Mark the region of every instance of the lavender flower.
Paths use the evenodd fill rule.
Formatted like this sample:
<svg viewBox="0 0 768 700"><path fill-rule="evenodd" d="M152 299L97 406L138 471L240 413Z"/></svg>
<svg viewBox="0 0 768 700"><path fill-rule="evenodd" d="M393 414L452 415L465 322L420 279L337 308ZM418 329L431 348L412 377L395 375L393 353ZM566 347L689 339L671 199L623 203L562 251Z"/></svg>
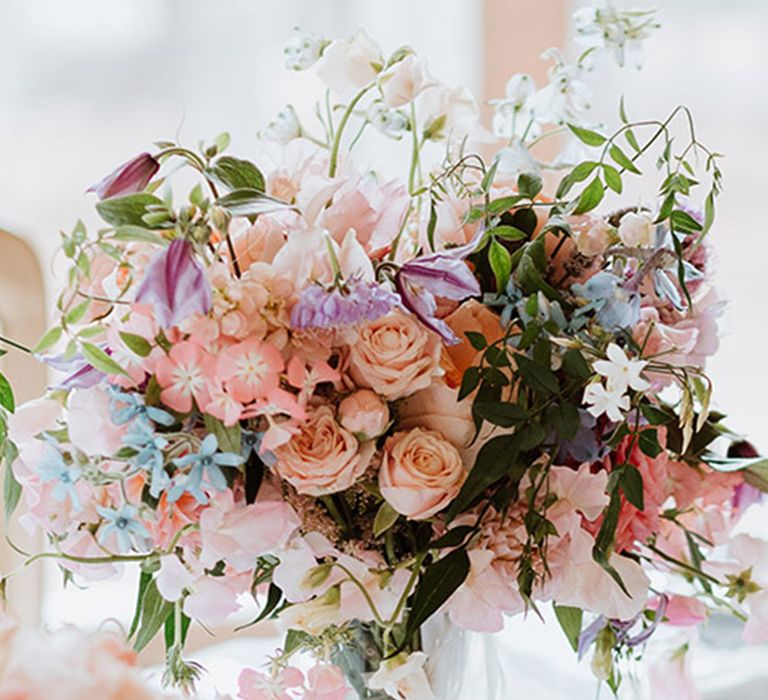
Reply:
<svg viewBox="0 0 768 700"><path fill-rule="evenodd" d="M143 191L161 166L153 156L146 152L139 155L120 166L98 183L88 188L87 192L95 192L100 200L122 196Z"/></svg>
<svg viewBox="0 0 768 700"><path fill-rule="evenodd" d="M195 313L208 314L212 305L212 293L203 268L194 258L191 243L182 239L174 239L166 250L157 254L148 267L145 277L136 295L136 301L153 305L158 321L164 329L178 324L187 317Z"/></svg>
<svg viewBox="0 0 768 700"><path fill-rule="evenodd" d="M100 383L106 376L105 374L88 363L80 352L67 359L63 353L55 356L36 356L44 363L58 371L68 373L65 377L51 387L54 389L68 391L76 388L85 389L90 388ZM109 355L110 349L103 348Z"/></svg>
<svg viewBox="0 0 768 700"><path fill-rule="evenodd" d="M384 285L358 280L348 280L341 289L337 285L329 289L320 285L312 285L302 291L299 301L294 307L291 316L291 323L294 328L303 329L335 328L355 325L367 321L373 321L388 313L399 304L399 297Z"/></svg>
<svg viewBox="0 0 768 700"><path fill-rule="evenodd" d="M480 285L463 259L474 251L477 241L473 240L469 244L448 250L420 257L404 264L395 276L396 287L404 306L418 317L423 324L441 336L446 344L455 344L461 341L443 320L436 318L437 307L436 296L458 302L481 293Z"/></svg>

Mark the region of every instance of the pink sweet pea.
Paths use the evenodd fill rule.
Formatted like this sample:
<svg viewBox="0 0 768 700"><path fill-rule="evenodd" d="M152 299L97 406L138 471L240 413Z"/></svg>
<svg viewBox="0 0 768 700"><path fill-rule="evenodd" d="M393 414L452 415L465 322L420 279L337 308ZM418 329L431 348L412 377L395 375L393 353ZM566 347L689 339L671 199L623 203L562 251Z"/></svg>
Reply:
<svg viewBox="0 0 768 700"><path fill-rule="evenodd" d="M88 188L87 192L95 192L101 200L109 198L122 196L143 191L157 172L160 166L159 162L149 153L144 152L123 164L96 184Z"/></svg>
<svg viewBox="0 0 768 700"><path fill-rule="evenodd" d="M238 678L238 697L242 700L293 700L293 696L289 690L303 686L304 678L302 672L294 667L288 667L271 676L252 669L246 669L241 672Z"/></svg>
<svg viewBox="0 0 768 700"><path fill-rule="evenodd" d="M672 626L683 627L694 627L706 620L708 615L706 606L701 601L691 597L681 595L667 595L668 599L664 613L665 621ZM660 598L656 598L649 602L649 607L653 609L658 609L660 604Z"/></svg>
<svg viewBox="0 0 768 700"><path fill-rule="evenodd" d="M252 340L239 343L226 349L218 360L217 376L225 382L227 391L238 401L245 403L264 398L279 386L280 374L284 366L284 361L277 348L267 343Z"/></svg>
<svg viewBox="0 0 768 700"><path fill-rule="evenodd" d="M193 248L189 241L181 239L174 239L167 248L156 255L147 268L144 279L136 294L136 302L149 304L153 306L159 325L165 329L177 325L195 313L208 314L212 305L212 291L204 270L194 257Z"/></svg>
<svg viewBox="0 0 768 700"><path fill-rule="evenodd" d="M215 362L212 357L196 344L186 341L173 346L167 356L158 360L156 367L157 380L162 389L161 398L166 405L175 410L186 413L192 410L192 400L197 401L198 406L206 406L210 399L208 385L214 374Z"/></svg>
<svg viewBox="0 0 768 700"><path fill-rule="evenodd" d="M336 666L332 664L322 664L318 663L312 668L308 672L309 687L304 694L303 700L346 700L350 689L347 685L345 678L341 670Z"/></svg>

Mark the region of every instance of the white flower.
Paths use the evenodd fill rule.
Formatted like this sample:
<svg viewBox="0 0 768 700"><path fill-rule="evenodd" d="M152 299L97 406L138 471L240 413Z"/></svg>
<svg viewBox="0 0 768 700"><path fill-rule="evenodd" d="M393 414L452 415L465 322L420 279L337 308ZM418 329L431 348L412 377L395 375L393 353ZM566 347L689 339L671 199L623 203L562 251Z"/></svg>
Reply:
<svg viewBox="0 0 768 700"><path fill-rule="evenodd" d="M314 636L318 636L330 626L340 623L340 588L336 586L327 591L321 596L316 597L308 602L291 605L282 611L279 616L280 620L290 629L298 629Z"/></svg>
<svg viewBox="0 0 768 700"><path fill-rule="evenodd" d="M348 97L361 88L374 80L381 69L383 62L380 46L362 30L358 30L353 36L347 39L334 41L325 49L318 67L318 77L333 91L343 97Z"/></svg>
<svg viewBox="0 0 768 700"><path fill-rule="evenodd" d="M284 109L279 112L276 117L261 134L262 138L269 141L285 144L301 135L301 126L297 115L293 106L287 105Z"/></svg>
<svg viewBox="0 0 768 700"><path fill-rule="evenodd" d="M512 145L502 149L497 153L495 158L498 163L497 172L499 176L510 179L514 179L521 173L540 173L540 169L539 165L525 146L516 138Z"/></svg>
<svg viewBox="0 0 768 700"><path fill-rule="evenodd" d="M626 246L635 247L647 247L655 244L655 229L652 217L646 212L627 212L621 219L618 230L618 234L621 240Z"/></svg>
<svg viewBox="0 0 768 700"><path fill-rule="evenodd" d="M308 69L318 61L329 42L318 36L310 33L304 32L298 28L296 28L292 37L283 49L286 67L291 70L299 71Z"/></svg>
<svg viewBox="0 0 768 700"><path fill-rule="evenodd" d="M535 92L536 86L535 82L531 76L526 74L516 74L511 77L507 83L504 98L490 101L495 110L493 121L493 130L496 136L509 139L515 136L522 137L524 133L529 138L537 136L540 131L537 124L531 124L532 116L529 101Z"/></svg>
<svg viewBox="0 0 768 700"><path fill-rule="evenodd" d="M399 700L436 700L423 667L428 657L424 652L415 652L409 655L402 653L391 659L382 661L379 668L368 681L368 688L372 690L383 690L392 698Z"/></svg>
<svg viewBox="0 0 768 700"><path fill-rule="evenodd" d="M627 55L636 67L641 68L643 55L642 43L656 29L660 26L654 17L655 10L616 9L610 0L606 0L598 7L584 7L576 11L573 16L574 27L581 41L590 47L611 50L619 66L625 66Z"/></svg>
<svg viewBox="0 0 768 700"><path fill-rule="evenodd" d="M399 111L388 107L383 101L377 100L370 105L366 115L370 123L379 131L388 136L398 138L406 129L408 125L408 120L406 116Z"/></svg>
<svg viewBox="0 0 768 700"><path fill-rule="evenodd" d="M628 410L630 406L629 397L620 391L606 389L601 382L596 382L587 386L584 393L584 403L589 404L587 409L593 416L598 417L606 413L610 420L617 422L624 420L622 411Z"/></svg>
<svg viewBox="0 0 768 700"><path fill-rule="evenodd" d="M549 73L550 82L529 98L528 103L532 116L538 121L543 123L562 124L566 122L582 123L590 107L591 91L585 83L580 79L584 70L581 65L566 65L558 49L550 48L541 55L545 59L551 59L555 62Z"/></svg>
<svg viewBox="0 0 768 700"><path fill-rule="evenodd" d="M639 391L645 391L651 385L640 376L647 363L641 360L630 360L622 348L612 342L607 349L608 360L600 360L593 363L594 369L602 376L606 378L609 391L617 392L623 394L629 388Z"/></svg>
<svg viewBox="0 0 768 700"><path fill-rule="evenodd" d="M400 107L412 101L426 88L436 83L428 71L425 62L411 54L395 64L381 79L381 85L384 99L390 107Z"/></svg>
<svg viewBox="0 0 768 700"><path fill-rule="evenodd" d="M424 132L430 140L439 140L446 137L450 138L452 142L459 142L468 136L477 135L482 132L479 120L479 112L477 103L471 91L467 87L450 88L444 85L436 85L424 91L419 101L419 113L426 115Z"/></svg>

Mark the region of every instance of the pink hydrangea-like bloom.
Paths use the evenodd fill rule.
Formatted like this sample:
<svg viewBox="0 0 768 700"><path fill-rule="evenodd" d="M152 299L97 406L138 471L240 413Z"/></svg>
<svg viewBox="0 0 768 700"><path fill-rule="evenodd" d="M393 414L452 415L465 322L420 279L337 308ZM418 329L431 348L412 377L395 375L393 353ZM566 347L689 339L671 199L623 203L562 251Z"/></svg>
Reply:
<svg viewBox="0 0 768 700"><path fill-rule="evenodd" d="M199 406L205 406L209 400L208 384L215 374L215 360L194 342L185 341L173 346L168 355L158 360L156 367L156 376L161 389L161 399L166 405L175 410L186 413L192 410L193 398Z"/></svg>

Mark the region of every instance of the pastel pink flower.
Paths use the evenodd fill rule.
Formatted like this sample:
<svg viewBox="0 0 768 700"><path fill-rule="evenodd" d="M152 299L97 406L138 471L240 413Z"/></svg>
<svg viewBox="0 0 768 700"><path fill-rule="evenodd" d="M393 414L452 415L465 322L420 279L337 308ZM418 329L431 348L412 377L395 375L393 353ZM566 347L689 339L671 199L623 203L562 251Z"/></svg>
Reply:
<svg viewBox="0 0 768 700"><path fill-rule="evenodd" d="M372 439L377 437L385 431L390 422L390 413L388 405L374 392L363 388L344 398L339 405L338 411L340 424L352 433L365 439Z"/></svg>
<svg viewBox="0 0 768 700"><path fill-rule="evenodd" d="M415 428L409 431L396 433L386 440L379 477L379 483L382 495L396 511L412 519L426 519L443 509L457 496L467 476L467 472L457 448L438 433L420 428Z"/></svg>
<svg viewBox="0 0 768 700"><path fill-rule="evenodd" d="M223 384L220 381L214 382L208 384L209 396L209 400L202 408L208 414L217 418L223 422L225 426L233 426L240 418L243 412L243 405L236 400L232 395L226 392Z"/></svg>
<svg viewBox="0 0 768 700"><path fill-rule="evenodd" d="M266 397L271 391L279 386L279 376L284 367L284 361L279 351L269 343L252 340L239 343L226 349L218 360L217 375L224 380L228 393L241 403L248 403L256 399Z"/></svg>
<svg viewBox="0 0 768 700"><path fill-rule="evenodd" d="M8 419L8 434L11 440L18 446L31 440L44 431L54 429L62 412L62 404L52 399L40 398L25 403L17 407L16 411Z"/></svg>
<svg viewBox="0 0 768 700"><path fill-rule="evenodd" d="M194 399L199 406L205 406L210 399L208 385L215 372L215 360L198 345L189 341L184 341L173 346L168 355L158 360L156 367L157 380L162 389L161 400L172 409L185 413L191 411Z"/></svg>
<svg viewBox="0 0 768 700"><path fill-rule="evenodd" d="M128 425L117 425L111 421L110 398L106 390L97 385L88 389L76 389L69 396L67 407L67 421L69 437L73 445L88 455L98 455L111 456L122 447L122 438L128 430Z"/></svg>
<svg viewBox="0 0 768 700"><path fill-rule="evenodd" d="M698 599L687 596L673 594L667 596L667 603L664 615L668 624L679 627L695 627L707 619L708 614L706 605ZM659 598L650 601L649 607L653 609L657 609L659 604Z"/></svg>
<svg viewBox="0 0 768 700"><path fill-rule="evenodd" d="M242 700L293 700L295 696L290 691L303 685L305 678L299 669L292 667L288 667L271 676L253 669L243 669L238 678L238 697Z"/></svg>
<svg viewBox="0 0 768 700"><path fill-rule="evenodd" d="M690 667L690 655L684 646L648 668L649 673L651 696L655 698L675 698L675 700L700 700L701 696L695 685Z"/></svg>
<svg viewBox="0 0 768 700"><path fill-rule="evenodd" d="M239 597L249 591L252 579L251 572L246 574L215 576L201 575L195 580L191 591L184 601L183 609L185 614L209 627L216 627L224 624L229 616L241 609Z"/></svg>
<svg viewBox="0 0 768 700"><path fill-rule="evenodd" d="M350 691L342 672L336 665L325 663L318 663L308 671L309 686L305 692L302 700L346 700Z"/></svg>
<svg viewBox="0 0 768 700"><path fill-rule="evenodd" d="M234 571L243 572L252 570L256 558L262 554L282 548L301 522L291 506L283 501L261 501L251 504L243 502L235 503L232 491L225 491L215 498L209 507L203 510L200 516L200 530L202 541L200 560L206 567L213 568L219 560L224 560Z"/></svg>
<svg viewBox="0 0 768 700"><path fill-rule="evenodd" d="M577 470L567 467L553 466L550 471L552 492L558 496L559 500L548 513L548 517L552 518L564 511L575 510L581 513L588 521L595 521L610 501L606 491L608 479L608 473L603 470L593 475L590 471L590 465L585 463Z"/></svg>
<svg viewBox="0 0 768 700"><path fill-rule="evenodd" d="M340 378L339 372L331 367L324 361L317 361L308 369L303 359L295 354L289 362L287 370L287 377L290 385L300 390L299 402L304 403L313 393L318 383L337 382Z"/></svg>

